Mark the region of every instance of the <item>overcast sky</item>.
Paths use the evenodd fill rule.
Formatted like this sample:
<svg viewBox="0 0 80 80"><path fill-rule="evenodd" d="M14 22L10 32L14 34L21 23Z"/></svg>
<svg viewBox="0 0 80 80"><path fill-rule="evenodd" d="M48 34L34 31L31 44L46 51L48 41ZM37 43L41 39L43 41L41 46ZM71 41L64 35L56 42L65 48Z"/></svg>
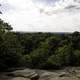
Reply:
<svg viewBox="0 0 80 80"><path fill-rule="evenodd" d="M75 1L71 0L0 0L1 5L2 3L2 7L0 7L0 9L3 13L4 14L0 14L0 18L1 18L7 22L12 25L13 29L13 30L18 31L27 31L32 32L30 31L39 32L37 31L42 32L67 32L80 31L80 0L73 0Z"/></svg>

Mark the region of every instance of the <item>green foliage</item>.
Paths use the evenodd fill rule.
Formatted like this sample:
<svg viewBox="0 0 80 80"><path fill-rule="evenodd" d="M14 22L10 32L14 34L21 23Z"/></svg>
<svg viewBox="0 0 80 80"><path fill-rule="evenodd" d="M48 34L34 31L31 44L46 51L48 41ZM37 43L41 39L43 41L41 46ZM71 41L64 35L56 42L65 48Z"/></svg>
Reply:
<svg viewBox="0 0 80 80"><path fill-rule="evenodd" d="M75 65L78 66L80 66L80 50L75 50L74 53L74 55L76 59Z"/></svg>
<svg viewBox="0 0 80 80"><path fill-rule="evenodd" d="M6 23L1 20L0 21L0 70L4 70L10 67L14 67L19 66L23 63L21 63L22 57L22 48L17 38L16 34L15 34L12 32L9 31L13 28L9 27L11 26L7 24L9 23Z"/></svg>
<svg viewBox="0 0 80 80"><path fill-rule="evenodd" d="M4 70L15 67L15 68L18 67L26 67L31 68L48 69L57 69L68 66L80 66L80 34L79 32L69 33L26 33L14 32L10 31L12 30L12 27L7 23L6 23L0 19L0 71L3 70Z"/></svg>
<svg viewBox="0 0 80 80"><path fill-rule="evenodd" d="M21 65L22 63L21 64L22 60L21 62L22 58L22 48L18 41L16 37L17 36L12 33L6 33L3 38L3 41L1 41L2 43L0 45L0 59L3 63L0 64L4 64L6 65L6 68L11 67L16 67ZM0 66L1 68L1 65Z"/></svg>
<svg viewBox="0 0 80 80"><path fill-rule="evenodd" d="M47 49L41 49L43 48L39 49L38 49L32 52L30 55L32 63L30 64L32 64L34 68L42 68L44 66L45 62L48 57L49 56L48 51Z"/></svg>
<svg viewBox="0 0 80 80"><path fill-rule="evenodd" d="M45 68L48 69L59 69L61 67L62 63L61 60L62 62L61 58L62 59L60 56L56 55L51 55L53 56L50 56L46 62Z"/></svg>
<svg viewBox="0 0 80 80"><path fill-rule="evenodd" d="M0 19L0 32L6 32L12 30L11 24L10 26L9 24L4 22L4 21Z"/></svg>

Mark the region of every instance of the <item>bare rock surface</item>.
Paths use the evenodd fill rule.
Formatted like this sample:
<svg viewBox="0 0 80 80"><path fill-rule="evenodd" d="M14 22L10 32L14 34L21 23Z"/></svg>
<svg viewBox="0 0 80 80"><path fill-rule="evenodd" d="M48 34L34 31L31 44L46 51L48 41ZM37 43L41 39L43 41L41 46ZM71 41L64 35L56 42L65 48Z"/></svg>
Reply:
<svg viewBox="0 0 80 80"><path fill-rule="evenodd" d="M10 80L31 80L29 78L17 77L13 78Z"/></svg>
<svg viewBox="0 0 80 80"><path fill-rule="evenodd" d="M36 70L32 69L28 69L18 70L10 72L2 73L0 75L0 80L80 80L80 67L70 67L66 68L62 70L56 70L50 71L44 70L40 70L34 69Z"/></svg>

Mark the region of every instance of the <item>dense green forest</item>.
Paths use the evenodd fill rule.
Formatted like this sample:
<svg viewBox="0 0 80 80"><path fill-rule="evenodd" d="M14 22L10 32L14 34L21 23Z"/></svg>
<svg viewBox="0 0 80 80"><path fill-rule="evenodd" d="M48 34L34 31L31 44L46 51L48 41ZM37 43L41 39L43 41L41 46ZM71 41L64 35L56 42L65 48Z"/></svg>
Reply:
<svg viewBox="0 0 80 80"><path fill-rule="evenodd" d="M46 69L58 69L68 66L80 66L80 33L76 31L73 33L40 33L42 32L34 33L29 33L17 32L13 32L12 29L11 25L10 25L2 20L0 18L0 71L6 70L10 68L25 67L29 68Z"/></svg>

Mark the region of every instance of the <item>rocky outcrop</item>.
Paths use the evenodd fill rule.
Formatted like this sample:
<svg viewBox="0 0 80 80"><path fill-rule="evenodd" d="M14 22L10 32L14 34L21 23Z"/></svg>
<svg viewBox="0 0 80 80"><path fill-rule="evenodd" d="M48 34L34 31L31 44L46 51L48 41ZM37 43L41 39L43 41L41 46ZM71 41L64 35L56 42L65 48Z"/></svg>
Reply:
<svg viewBox="0 0 80 80"><path fill-rule="evenodd" d="M27 78L31 80L38 80L39 79L39 75L38 74L35 70L25 69L23 70L19 70L12 72L8 73L7 76L18 77Z"/></svg>
<svg viewBox="0 0 80 80"><path fill-rule="evenodd" d="M12 72L8 72L0 75L0 80L80 80L80 68L66 68L62 70L46 71L48 70L34 70L30 69L18 70Z"/></svg>
<svg viewBox="0 0 80 80"><path fill-rule="evenodd" d="M13 78L10 80L31 80L29 78L17 77Z"/></svg>

